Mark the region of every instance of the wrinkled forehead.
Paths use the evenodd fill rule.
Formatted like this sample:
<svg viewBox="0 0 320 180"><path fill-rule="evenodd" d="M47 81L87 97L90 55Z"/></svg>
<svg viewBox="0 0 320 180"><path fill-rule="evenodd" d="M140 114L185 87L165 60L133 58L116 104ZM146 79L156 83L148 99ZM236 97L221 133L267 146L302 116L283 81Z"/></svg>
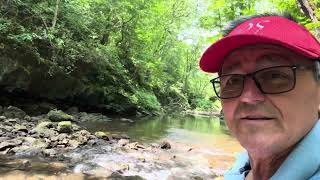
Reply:
<svg viewBox="0 0 320 180"><path fill-rule="evenodd" d="M308 65L313 63L305 57L292 51L291 50L281 46L269 44L256 44L258 45L245 46L232 51L229 55L225 57L224 61L221 67L220 73L226 73L231 72L240 68L248 67L248 66L257 68L257 69L265 67L284 65L290 65L297 64Z"/></svg>

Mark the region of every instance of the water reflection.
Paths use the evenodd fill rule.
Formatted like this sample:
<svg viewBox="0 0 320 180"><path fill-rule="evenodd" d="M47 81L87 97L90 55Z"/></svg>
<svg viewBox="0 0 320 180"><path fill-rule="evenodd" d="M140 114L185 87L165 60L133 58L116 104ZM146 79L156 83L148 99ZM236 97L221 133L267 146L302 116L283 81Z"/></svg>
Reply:
<svg viewBox="0 0 320 180"><path fill-rule="evenodd" d="M144 143L158 142L164 139L172 140L178 142L186 143L192 145L203 146L207 148L223 148L224 150L228 149L232 152L241 150L241 149L237 142L230 134L223 120L221 120L217 117L198 117L187 115L169 115L171 116L153 117L146 117L138 119L134 119L134 122L123 122L119 119L115 118L110 122L91 122L85 125L90 131L107 131L113 133L125 134L132 138L133 141L138 141Z"/></svg>

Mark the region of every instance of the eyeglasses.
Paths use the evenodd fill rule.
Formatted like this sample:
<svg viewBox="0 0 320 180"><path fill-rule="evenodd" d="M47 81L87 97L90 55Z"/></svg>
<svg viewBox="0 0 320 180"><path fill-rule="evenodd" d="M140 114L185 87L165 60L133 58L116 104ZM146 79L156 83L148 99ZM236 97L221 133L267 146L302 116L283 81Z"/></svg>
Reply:
<svg viewBox="0 0 320 180"><path fill-rule="evenodd" d="M305 70L314 68L311 66L292 65L294 66L277 66L261 69L257 71L251 73L245 74L231 74L223 75L213 79L210 81L213 85L215 92L218 98L224 99L235 98L241 96L244 88L244 84L246 77L251 77L260 91L265 94L277 94L284 93L290 91L295 88L296 80L296 70L299 69Z"/></svg>

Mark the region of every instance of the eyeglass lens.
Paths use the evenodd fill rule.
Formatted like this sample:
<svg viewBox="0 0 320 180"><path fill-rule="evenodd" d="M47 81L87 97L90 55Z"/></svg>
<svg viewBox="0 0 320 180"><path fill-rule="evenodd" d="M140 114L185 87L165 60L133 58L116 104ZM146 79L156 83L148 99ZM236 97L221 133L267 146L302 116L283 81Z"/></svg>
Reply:
<svg viewBox="0 0 320 180"><path fill-rule="evenodd" d="M240 96L243 90L246 76L251 76L262 93L271 94L276 94L285 92L289 91L293 89L295 85L295 74L294 69L290 66L281 66L277 67L266 68L250 74L237 74L223 75L217 78L212 81L216 93L218 97L223 98L231 98Z"/></svg>

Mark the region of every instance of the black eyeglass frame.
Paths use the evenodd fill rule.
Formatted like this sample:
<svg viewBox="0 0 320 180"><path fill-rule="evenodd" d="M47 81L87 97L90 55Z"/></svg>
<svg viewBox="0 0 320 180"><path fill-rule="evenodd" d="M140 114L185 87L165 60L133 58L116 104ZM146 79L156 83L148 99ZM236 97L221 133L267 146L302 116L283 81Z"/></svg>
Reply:
<svg viewBox="0 0 320 180"><path fill-rule="evenodd" d="M293 65L289 66L275 66L262 69L250 73L244 74L228 74L220 76L209 81L212 83L216 96L221 99L227 99L236 98L241 96L243 92L244 86L245 81L246 77L250 77L254 80L255 84L258 88L263 94L279 94L288 92L294 89L296 84L296 70L299 69L303 70L310 69L314 69L314 66L296 65ZM260 84L254 75L262 71L264 71L270 69L277 68L279 67L290 67L293 73L293 83L292 88L288 89L289 90L273 93L265 92L262 88ZM221 80L220 82L221 77L229 76L232 75L237 75L242 77L242 88L240 93L238 94L240 95L225 98L220 96L219 92L218 91L215 86L215 83L220 83L221 85Z"/></svg>

